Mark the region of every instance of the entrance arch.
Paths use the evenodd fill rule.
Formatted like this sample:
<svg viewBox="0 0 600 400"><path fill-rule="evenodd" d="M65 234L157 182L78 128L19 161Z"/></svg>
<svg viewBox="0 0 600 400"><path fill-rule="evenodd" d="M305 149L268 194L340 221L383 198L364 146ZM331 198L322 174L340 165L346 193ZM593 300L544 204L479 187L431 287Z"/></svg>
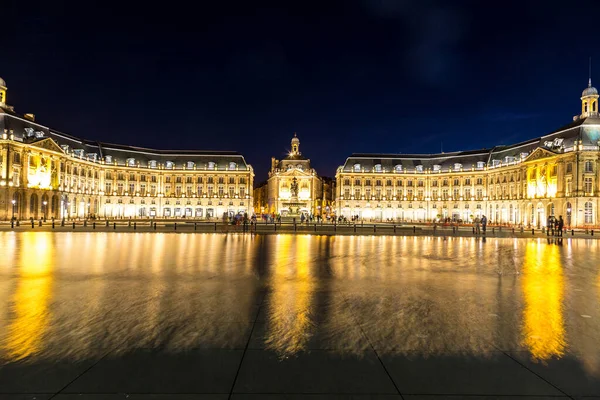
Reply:
<svg viewBox="0 0 600 400"><path fill-rule="evenodd" d="M53 195L51 201L50 210L52 218L56 218L57 214L58 216L59 206L59 199L57 195Z"/></svg>
<svg viewBox="0 0 600 400"><path fill-rule="evenodd" d="M12 202L11 200L12 206L12 212L11 216L13 216L17 219L21 219L21 215L20 215L22 208L22 203L23 199L20 193L16 192L13 195Z"/></svg>
<svg viewBox="0 0 600 400"><path fill-rule="evenodd" d="M570 227L572 224L572 206L570 202L567 202L566 204L565 213L566 217L566 221L564 222L567 224L565 225Z"/></svg>
<svg viewBox="0 0 600 400"><path fill-rule="evenodd" d="M42 205L41 213L42 211L42 218L47 219L48 217L50 204L48 195L45 192L42 196L41 201L42 199L41 207Z"/></svg>
<svg viewBox="0 0 600 400"><path fill-rule="evenodd" d="M38 210L39 206L37 193L36 195L35 193L31 195L30 200L30 217L32 217L35 219L39 218L38 217Z"/></svg>

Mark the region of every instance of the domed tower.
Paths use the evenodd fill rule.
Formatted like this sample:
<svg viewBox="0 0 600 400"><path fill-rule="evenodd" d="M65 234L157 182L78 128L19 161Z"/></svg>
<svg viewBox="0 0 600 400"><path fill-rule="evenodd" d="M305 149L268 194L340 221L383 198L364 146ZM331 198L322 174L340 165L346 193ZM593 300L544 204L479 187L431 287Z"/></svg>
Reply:
<svg viewBox="0 0 600 400"><path fill-rule="evenodd" d="M298 138L296 133L294 133L294 136L291 141L291 155L296 156L296 155L300 155L299 148L300 142Z"/></svg>
<svg viewBox="0 0 600 400"><path fill-rule="evenodd" d="M7 88L6 83L0 76L0 107L2 106L6 106L6 96Z"/></svg>
<svg viewBox="0 0 600 400"><path fill-rule="evenodd" d="M592 86L591 77L592 65L590 56L589 65L589 75L588 86L582 93L581 102L582 100L582 110L581 117L583 118L591 116L598 116L598 100L599 96L596 88Z"/></svg>

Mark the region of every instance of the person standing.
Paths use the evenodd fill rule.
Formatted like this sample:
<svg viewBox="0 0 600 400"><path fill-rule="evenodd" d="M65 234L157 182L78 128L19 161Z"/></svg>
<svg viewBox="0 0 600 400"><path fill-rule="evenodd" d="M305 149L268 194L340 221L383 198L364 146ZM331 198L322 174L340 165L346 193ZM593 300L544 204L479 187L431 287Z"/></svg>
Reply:
<svg viewBox="0 0 600 400"><path fill-rule="evenodd" d="M564 222L562 215L560 215L558 220L557 223L557 235L562 237L563 236L563 232Z"/></svg>
<svg viewBox="0 0 600 400"><path fill-rule="evenodd" d="M487 217L484 215L483 215L481 220L482 230L484 235L486 234L487 222Z"/></svg>
<svg viewBox="0 0 600 400"><path fill-rule="evenodd" d="M481 235L480 221L479 217L476 217L474 221L475 227L475 233L479 235L480 233Z"/></svg>

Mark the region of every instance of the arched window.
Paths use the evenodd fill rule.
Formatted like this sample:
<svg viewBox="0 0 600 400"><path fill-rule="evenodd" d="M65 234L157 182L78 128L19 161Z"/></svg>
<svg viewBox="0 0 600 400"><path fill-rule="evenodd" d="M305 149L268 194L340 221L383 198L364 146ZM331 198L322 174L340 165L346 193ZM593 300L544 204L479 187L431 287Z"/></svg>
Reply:
<svg viewBox="0 0 600 400"><path fill-rule="evenodd" d="M382 167L381 164L376 164L374 167L375 172L380 172L382 171Z"/></svg>
<svg viewBox="0 0 600 400"><path fill-rule="evenodd" d="M128 158L126 162L127 164L127 166L135 166L135 159L133 158Z"/></svg>
<svg viewBox="0 0 600 400"><path fill-rule="evenodd" d="M593 207L591 202L586 202L584 208L584 215L585 221L584 219L585 224L592 224L593 222Z"/></svg>
<svg viewBox="0 0 600 400"><path fill-rule="evenodd" d="M155 160L150 160L148 163L149 168L157 168L157 161Z"/></svg>
<svg viewBox="0 0 600 400"><path fill-rule="evenodd" d="M106 155L105 158L105 162L108 163L112 163L113 159L112 161L112 156L110 155Z"/></svg>
<svg viewBox="0 0 600 400"><path fill-rule="evenodd" d="M441 169L441 165L439 165L435 164L437 165L433 165L433 171L440 171Z"/></svg>
<svg viewBox="0 0 600 400"><path fill-rule="evenodd" d="M584 103L584 112L588 112L588 103L586 103L588 102Z"/></svg>
<svg viewBox="0 0 600 400"><path fill-rule="evenodd" d="M357 163L358 164L354 164L353 169L356 172L360 172L361 170L361 164Z"/></svg>
<svg viewBox="0 0 600 400"><path fill-rule="evenodd" d="M235 170L237 166L238 165L234 162L230 162L229 165L229 170Z"/></svg>
<svg viewBox="0 0 600 400"><path fill-rule="evenodd" d="M208 163L208 169L210 170L214 170L216 165L215 162L211 162L213 161L209 162Z"/></svg>
<svg viewBox="0 0 600 400"><path fill-rule="evenodd" d="M174 169L174 162L170 161L166 161L165 163L165 167L168 169Z"/></svg>
<svg viewBox="0 0 600 400"><path fill-rule="evenodd" d="M462 164L458 163L455 163L453 169L458 170L462 169Z"/></svg>
<svg viewBox="0 0 600 400"><path fill-rule="evenodd" d="M191 161L188 161L186 167L188 169L194 169L195 165L195 163Z"/></svg>
<svg viewBox="0 0 600 400"><path fill-rule="evenodd" d="M592 112L596 112L597 110L597 101L593 101L595 102L592 102Z"/></svg>
<svg viewBox="0 0 600 400"><path fill-rule="evenodd" d="M478 161L477 164L477 169L484 169L485 164L486 163L482 161Z"/></svg>
<svg viewBox="0 0 600 400"><path fill-rule="evenodd" d="M401 172L402 170L402 166L403 165L399 164L395 166L394 169L397 172Z"/></svg>

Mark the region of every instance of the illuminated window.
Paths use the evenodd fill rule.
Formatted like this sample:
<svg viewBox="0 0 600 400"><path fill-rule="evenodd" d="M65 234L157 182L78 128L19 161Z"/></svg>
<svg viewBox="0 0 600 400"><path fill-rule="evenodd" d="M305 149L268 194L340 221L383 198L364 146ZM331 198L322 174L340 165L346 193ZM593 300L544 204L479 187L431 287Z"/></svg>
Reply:
<svg viewBox="0 0 600 400"><path fill-rule="evenodd" d="M394 169L397 172L401 172L402 170L402 165L399 164L395 166Z"/></svg>
<svg viewBox="0 0 600 400"><path fill-rule="evenodd" d="M481 161L478 161L476 165L477 167L477 169L484 169L485 165L485 162Z"/></svg>
<svg viewBox="0 0 600 400"><path fill-rule="evenodd" d="M590 173L593 172L593 162L589 160L587 161L585 161L585 165L584 170L586 173Z"/></svg>
<svg viewBox="0 0 600 400"><path fill-rule="evenodd" d="M592 178L584 178L584 192L591 195L592 193Z"/></svg>
<svg viewBox="0 0 600 400"><path fill-rule="evenodd" d="M591 202L586 202L584 207L585 215L585 222L586 224L590 224L593 223L593 207Z"/></svg>
<svg viewBox="0 0 600 400"><path fill-rule="evenodd" d="M354 164L353 169L356 172L360 172L361 168L361 165L357 163L358 164Z"/></svg>
<svg viewBox="0 0 600 400"><path fill-rule="evenodd" d="M380 172L382 171L382 167L381 164L376 164L374 167L375 172Z"/></svg>

